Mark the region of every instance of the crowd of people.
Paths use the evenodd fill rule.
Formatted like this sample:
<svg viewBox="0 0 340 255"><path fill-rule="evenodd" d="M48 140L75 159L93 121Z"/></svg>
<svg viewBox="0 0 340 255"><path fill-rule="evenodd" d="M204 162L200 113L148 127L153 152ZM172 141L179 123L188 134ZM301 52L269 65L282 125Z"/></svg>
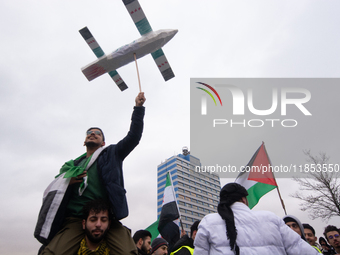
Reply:
<svg viewBox="0 0 340 255"><path fill-rule="evenodd" d="M281 219L272 212L264 211L253 211L249 209L247 197L248 193L244 187L236 183L229 183L221 189L217 213L208 214L200 221L195 221L191 227L189 236L182 230L181 238L175 244L170 246L167 240L161 237L153 237L148 230L138 230L131 237L131 231L118 221L128 216L128 209L125 194L122 164L124 159L138 144L141 138L143 130L143 120L145 109L143 105L145 101L144 93L140 92L136 98L129 132L121 141L104 148L105 140L103 131L97 127L89 128L86 133L84 144L87 152L74 160L70 160L64 164L55 180L49 185L44 194L43 204L40 211L34 235L43 244L37 254L42 255L50 254L57 255L87 255L91 254L102 255L116 254L151 255L169 255L242 254L289 254L293 255L304 254L340 254L340 230L335 226L330 225L326 227L323 234L318 243L314 228L308 224L301 224L300 220L290 214Z"/></svg>
<svg viewBox="0 0 340 255"><path fill-rule="evenodd" d="M269 212L251 212L247 206L246 191L240 184L232 183L225 186L222 190L225 200L221 199L218 213L206 215L201 221L195 221L190 228L190 236L182 230L181 237L173 247L172 251L168 251L169 245L165 239L158 237L151 242L152 236L148 230L137 230L132 237L136 249L128 254L149 255L159 255L232 254L340 254L340 231L337 227L330 225L325 228L324 234L325 238L320 237L318 245L314 228L308 224L302 224L296 217L289 215L282 219ZM109 204L104 200L92 200L83 207L82 226L84 233L76 255L87 255L94 254L98 255L121 254L127 253L108 246L108 234L112 221ZM241 194L236 190L241 189ZM232 186L233 191L229 192Z"/></svg>

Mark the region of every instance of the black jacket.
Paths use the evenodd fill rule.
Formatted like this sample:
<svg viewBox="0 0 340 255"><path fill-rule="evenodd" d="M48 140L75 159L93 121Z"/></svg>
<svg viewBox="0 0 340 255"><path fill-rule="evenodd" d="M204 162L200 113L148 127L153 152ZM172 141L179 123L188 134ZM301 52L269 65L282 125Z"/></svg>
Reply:
<svg viewBox="0 0 340 255"><path fill-rule="evenodd" d="M194 240L187 235L184 235L183 237L178 240L174 246L173 245L172 252L173 252L177 250L181 247L184 246L188 246L192 248L194 248ZM183 247L183 248L179 250L179 251L174 254L176 255L191 255L190 251L187 248Z"/></svg>
<svg viewBox="0 0 340 255"><path fill-rule="evenodd" d="M125 193L122 164L125 158L138 144L141 138L143 130L143 120L145 109L144 107L134 107L134 111L132 115L130 129L127 135L120 141L116 144L111 145L104 149L100 155L98 156L97 163L98 172L104 185L108 195L111 207L114 217L118 220L122 219L128 216L128 207Z"/></svg>
<svg viewBox="0 0 340 255"><path fill-rule="evenodd" d="M147 255L147 253L146 253L137 247L138 253L138 255Z"/></svg>

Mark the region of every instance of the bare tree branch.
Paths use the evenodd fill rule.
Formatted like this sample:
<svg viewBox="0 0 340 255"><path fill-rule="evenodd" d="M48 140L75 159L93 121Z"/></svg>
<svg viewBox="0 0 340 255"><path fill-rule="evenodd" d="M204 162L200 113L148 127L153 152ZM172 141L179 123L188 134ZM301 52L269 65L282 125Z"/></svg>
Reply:
<svg viewBox="0 0 340 255"><path fill-rule="evenodd" d="M332 171L331 165L332 167L336 164L329 164L329 157L324 153L320 153L317 157L311 154L310 150L304 151L304 153L307 157L306 161L320 167L322 171L308 172L309 178L304 178L292 177L300 186L300 190L291 195L291 196L300 200L300 209L303 211L307 211L312 219L320 218L326 222L334 216L340 216L340 183L339 179L340 175L339 171Z"/></svg>

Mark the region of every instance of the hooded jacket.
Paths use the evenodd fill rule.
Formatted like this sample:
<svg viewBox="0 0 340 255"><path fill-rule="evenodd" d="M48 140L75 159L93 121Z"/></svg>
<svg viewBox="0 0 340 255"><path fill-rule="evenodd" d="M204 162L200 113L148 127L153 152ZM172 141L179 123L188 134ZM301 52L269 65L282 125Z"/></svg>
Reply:
<svg viewBox="0 0 340 255"><path fill-rule="evenodd" d="M306 242L295 232L285 225L283 220L271 212L265 211L251 211L248 206L240 202L236 202L230 206L234 215L235 224L237 232L237 243L240 249L240 254L253 255L264 254L287 255L295 255L304 254L302 255L318 254L315 249ZM209 254L220 255L234 255L234 251L230 250L230 245L226 233L226 226L225 222L218 213L213 213L205 216L199 224L194 243L195 247L194 251L194 255L205 255Z"/></svg>
<svg viewBox="0 0 340 255"><path fill-rule="evenodd" d="M298 224L301 234L301 238L306 241L307 241L304 234L304 229L302 224L299 219L292 215L287 215L283 217L284 222L286 223L292 221L288 218L294 219L292 220L294 221Z"/></svg>

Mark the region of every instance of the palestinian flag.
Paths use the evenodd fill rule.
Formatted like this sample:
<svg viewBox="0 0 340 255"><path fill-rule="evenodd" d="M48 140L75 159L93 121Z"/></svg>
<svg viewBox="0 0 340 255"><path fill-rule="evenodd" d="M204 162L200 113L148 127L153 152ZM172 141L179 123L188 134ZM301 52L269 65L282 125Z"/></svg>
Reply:
<svg viewBox="0 0 340 255"><path fill-rule="evenodd" d="M277 184L271 168L271 163L265 148L264 143L262 144L255 153L245 168L245 171L240 173L236 179L235 182L243 186L247 189L249 195L247 197L250 209L252 209L259 201L261 197L270 191L276 188Z"/></svg>

